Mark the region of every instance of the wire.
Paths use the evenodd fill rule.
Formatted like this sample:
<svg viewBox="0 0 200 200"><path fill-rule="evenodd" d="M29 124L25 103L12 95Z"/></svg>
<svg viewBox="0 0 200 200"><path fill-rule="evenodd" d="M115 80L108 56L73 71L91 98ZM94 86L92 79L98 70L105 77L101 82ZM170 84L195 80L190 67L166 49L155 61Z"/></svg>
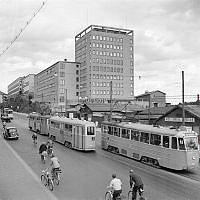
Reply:
<svg viewBox="0 0 200 200"><path fill-rule="evenodd" d="M29 20L28 20L23 28L21 28L17 35L12 39L14 40L11 40L11 41L4 50L0 53L0 57L4 55L8 50L16 41L24 31L31 22L41 10L47 2L48 0L44 1L43 1L41 6L40 6L38 10L36 10L36 13L35 11Z"/></svg>

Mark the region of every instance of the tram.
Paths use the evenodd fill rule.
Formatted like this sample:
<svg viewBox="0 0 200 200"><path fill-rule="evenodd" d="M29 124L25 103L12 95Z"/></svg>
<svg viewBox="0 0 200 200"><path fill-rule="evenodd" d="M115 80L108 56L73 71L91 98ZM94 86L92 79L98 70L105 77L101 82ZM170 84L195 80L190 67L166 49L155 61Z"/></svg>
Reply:
<svg viewBox="0 0 200 200"><path fill-rule="evenodd" d="M71 118L55 116L50 118L49 129L49 137L53 140L63 144L68 147L71 148L84 151L94 151L95 149L95 140L96 128L94 123L92 122L76 119L78 118Z"/></svg>
<svg viewBox="0 0 200 200"><path fill-rule="evenodd" d="M13 110L9 108L4 108L3 111L3 115L6 116L11 120L13 119Z"/></svg>
<svg viewBox="0 0 200 200"><path fill-rule="evenodd" d="M197 133L193 131L188 127L181 127L177 130L164 127L154 127L153 125L149 125L137 123L125 122L120 122L120 123L104 121L101 126L102 137L101 138L101 145L102 149L138 160L144 163L158 167L162 167L171 169L176 170L190 170L197 167L199 163L198 140Z"/></svg>
<svg viewBox="0 0 200 200"><path fill-rule="evenodd" d="M29 121L29 129L42 135L48 135L49 131L49 120L50 116L43 116L39 113L33 112L28 115Z"/></svg>

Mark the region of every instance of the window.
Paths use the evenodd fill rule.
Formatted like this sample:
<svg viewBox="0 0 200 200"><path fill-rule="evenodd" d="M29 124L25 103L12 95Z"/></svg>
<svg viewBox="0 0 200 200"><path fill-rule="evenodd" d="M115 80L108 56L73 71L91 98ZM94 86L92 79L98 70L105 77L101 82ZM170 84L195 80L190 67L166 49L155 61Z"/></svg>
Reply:
<svg viewBox="0 0 200 200"><path fill-rule="evenodd" d="M114 127L114 136L116 136L120 137L120 128Z"/></svg>
<svg viewBox="0 0 200 200"><path fill-rule="evenodd" d="M163 136L163 147L168 148L169 148L169 136Z"/></svg>
<svg viewBox="0 0 200 200"><path fill-rule="evenodd" d="M197 150L198 148L198 139L195 137L187 137L186 139L185 137L185 142L187 150Z"/></svg>
<svg viewBox="0 0 200 200"><path fill-rule="evenodd" d="M109 135L113 135L112 128L113 127L108 126L108 133Z"/></svg>
<svg viewBox="0 0 200 200"><path fill-rule="evenodd" d="M87 135L94 135L94 131L95 133L94 128L94 127L87 127Z"/></svg>
<svg viewBox="0 0 200 200"><path fill-rule="evenodd" d="M60 77L64 77L65 76L65 72L60 72Z"/></svg>
<svg viewBox="0 0 200 200"><path fill-rule="evenodd" d="M179 150L185 150L185 146L183 138L178 138L179 148Z"/></svg>
<svg viewBox="0 0 200 200"><path fill-rule="evenodd" d="M76 81L79 82L79 77L76 77Z"/></svg>
<svg viewBox="0 0 200 200"><path fill-rule="evenodd" d="M60 88L60 94L64 94L64 88Z"/></svg>
<svg viewBox="0 0 200 200"><path fill-rule="evenodd" d="M123 138L130 139L130 130L126 129L122 129L122 133L121 137Z"/></svg>
<svg viewBox="0 0 200 200"><path fill-rule="evenodd" d="M161 146L161 136L156 134L152 134L151 133L150 144L159 146L160 144Z"/></svg>
<svg viewBox="0 0 200 200"><path fill-rule="evenodd" d="M65 84L65 80L60 80L60 85L64 85Z"/></svg>
<svg viewBox="0 0 200 200"><path fill-rule="evenodd" d="M64 96L60 96L60 102L64 102Z"/></svg>
<svg viewBox="0 0 200 200"><path fill-rule="evenodd" d="M76 70L76 75L79 75L79 70Z"/></svg>
<svg viewBox="0 0 200 200"><path fill-rule="evenodd" d="M139 131L133 130L131 130L131 140L139 141L139 137L140 135Z"/></svg>
<svg viewBox="0 0 200 200"><path fill-rule="evenodd" d="M149 143L149 133L141 132L140 141L140 142Z"/></svg>
<svg viewBox="0 0 200 200"><path fill-rule="evenodd" d="M172 137L172 149L177 149L177 138L176 137Z"/></svg>

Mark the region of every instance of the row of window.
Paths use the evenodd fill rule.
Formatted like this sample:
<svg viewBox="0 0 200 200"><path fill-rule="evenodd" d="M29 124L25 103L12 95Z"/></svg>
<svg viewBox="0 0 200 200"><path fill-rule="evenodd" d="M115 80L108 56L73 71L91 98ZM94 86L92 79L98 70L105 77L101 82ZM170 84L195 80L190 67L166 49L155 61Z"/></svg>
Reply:
<svg viewBox="0 0 200 200"><path fill-rule="evenodd" d="M70 124L66 124L57 122L51 121L51 125L50 123L51 127L52 127L66 131L70 133L72 133L72 127L74 127ZM95 135L95 128L93 127L87 127L87 135ZM84 127L77 126L77 133L81 135L83 132L84 134L84 129L85 131Z"/></svg>
<svg viewBox="0 0 200 200"><path fill-rule="evenodd" d="M100 79L115 80L123 80L123 76L121 75L113 75L99 74L93 74L92 77L94 79Z"/></svg>
<svg viewBox="0 0 200 200"><path fill-rule="evenodd" d="M92 94L97 95L109 95L110 94L110 90L92 90ZM124 93L124 91L117 90L113 90L112 93L114 95L123 95Z"/></svg>
<svg viewBox="0 0 200 200"><path fill-rule="evenodd" d="M110 49L119 50L123 50L123 46L121 45L106 44L98 43L94 43L93 41L92 46L93 47L99 48Z"/></svg>
<svg viewBox="0 0 200 200"><path fill-rule="evenodd" d="M92 86L97 87L110 87L110 82L92 82ZM123 83L113 83L113 88L123 88Z"/></svg>
<svg viewBox="0 0 200 200"><path fill-rule="evenodd" d="M118 60L108 59L94 58L93 59L93 63L107 64L116 65L123 65L123 60Z"/></svg>
<svg viewBox="0 0 200 200"><path fill-rule="evenodd" d="M123 43L123 38L112 37L106 36L97 35L93 35L92 38L94 40L107 41L114 42L118 42Z"/></svg>
<svg viewBox="0 0 200 200"><path fill-rule="evenodd" d="M94 66L92 67L93 71L108 72L112 72L123 73L123 68L115 67L110 67L98 66Z"/></svg>
<svg viewBox="0 0 200 200"><path fill-rule="evenodd" d="M172 137L171 140L171 147L169 146L170 144L170 137L168 136L160 136L162 135L150 133L138 131L139 130L125 129L116 127L104 126L103 127L103 132L108 134L127 139L141 142L158 146L161 146L167 148L177 149L179 145L179 150L185 150L185 147L183 138ZM178 140L178 144L177 142ZM161 138L162 137L162 140Z"/></svg>
<svg viewBox="0 0 200 200"><path fill-rule="evenodd" d="M94 50L92 51L93 55L105 56L116 57L123 57L123 53L117 52L115 52L101 51Z"/></svg>

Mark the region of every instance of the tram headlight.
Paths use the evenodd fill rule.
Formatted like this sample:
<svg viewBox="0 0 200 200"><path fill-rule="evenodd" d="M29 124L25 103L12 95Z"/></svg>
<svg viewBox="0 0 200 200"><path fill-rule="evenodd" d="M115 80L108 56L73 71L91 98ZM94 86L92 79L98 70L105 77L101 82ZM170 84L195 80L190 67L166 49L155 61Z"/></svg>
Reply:
<svg viewBox="0 0 200 200"><path fill-rule="evenodd" d="M195 160L195 156L194 157L193 155L192 160Z"/></svg>

